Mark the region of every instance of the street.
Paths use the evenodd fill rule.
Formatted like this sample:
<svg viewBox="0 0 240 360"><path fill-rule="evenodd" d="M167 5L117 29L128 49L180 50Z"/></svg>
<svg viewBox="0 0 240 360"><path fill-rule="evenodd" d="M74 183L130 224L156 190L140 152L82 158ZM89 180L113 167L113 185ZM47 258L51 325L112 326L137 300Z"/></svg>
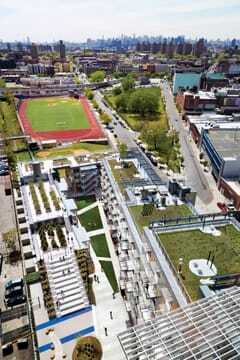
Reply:
<svg viewBox="0 0 240 360"><path fill-rule="evenodd" d="M163 81L161 84L162 93L165 99L166 105L166 109L169 121L169 125L173 128L178 132L181 146L181 151L184 158L184 166L185 174L187 182L197 193L202 202L206 204L210 203L213 199L213 195L210 189L209 185L199 161L196 157L190 143L190 137L187 129L184 128L183 122L176 108L171 90L167 82Z"/></svg>

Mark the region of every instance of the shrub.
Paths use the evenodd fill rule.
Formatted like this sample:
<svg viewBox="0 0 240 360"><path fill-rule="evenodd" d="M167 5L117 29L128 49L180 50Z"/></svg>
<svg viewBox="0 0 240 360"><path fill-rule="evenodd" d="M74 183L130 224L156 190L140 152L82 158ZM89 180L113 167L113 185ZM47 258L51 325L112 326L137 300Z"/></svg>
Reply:
<svg viewBox="0 0 240 360"><path fill-rule="evenodd" d="M54 205L55 209L58 211L61 209L59 201L54 190L51 190L50 192L50 196Z"/></svg>
<svg viewBox="0 0 240 360"><path fill-rule="evenodd" d="M51 210L49 202L48 197L46 194L44 187L43 182L41 182L38 184L38 188L40 192L40 193L44 206L45 210L48 212L52 211Z"/></svg>
<svg viewBox="0 0 240 360"><path fill-rule="evenodd" d="M34 272L30 273L25 276L25 280L27 284L33 284L39 281L40 281L40 273L38 272Z"/></svg>
<svg viewBox="0 0 240 360"><path fill-rule="evenodd" d="M34 184L31 183L29 186L31 195L35 210L37 214L41 214L41 210L39 201L37 195Z"/></svg>

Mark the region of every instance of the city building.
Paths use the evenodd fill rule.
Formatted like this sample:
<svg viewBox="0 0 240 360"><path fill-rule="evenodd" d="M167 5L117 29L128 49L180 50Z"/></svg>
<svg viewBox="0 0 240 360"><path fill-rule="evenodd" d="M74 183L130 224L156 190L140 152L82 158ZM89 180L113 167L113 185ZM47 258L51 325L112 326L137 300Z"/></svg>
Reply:
<svg viewBox="0 0 240 360"><path fill-rule="evenodd" d="M179 89L186 89L184 90L195 88L197 91L200 87L201 77L201 74L192 72L185 73L175 72L173 80L173 94L176 95Z"/></svg>
<svg viewBox="0 0 240 360"><path fill-rule="evenodd" d="M198 112L215 110L217 101L214 92L199 91L197 92L184 91L180 89L177 94L176 97L176 102L184 112Z"/></svg>
<svg viewBox="0 0 240 360"><path fill-rule="evenodd" d="M31 46L31 55L32 59L34 62L38 62L38 48L36 43L32 43Z"/></svg>
<svg viewBox="0 0 240 360"><path fill-rule="evenodd" d="M65 60L66 56L66 50L65 45L61 39L59 42L59 50L60 58L61 60Z"/></svg>

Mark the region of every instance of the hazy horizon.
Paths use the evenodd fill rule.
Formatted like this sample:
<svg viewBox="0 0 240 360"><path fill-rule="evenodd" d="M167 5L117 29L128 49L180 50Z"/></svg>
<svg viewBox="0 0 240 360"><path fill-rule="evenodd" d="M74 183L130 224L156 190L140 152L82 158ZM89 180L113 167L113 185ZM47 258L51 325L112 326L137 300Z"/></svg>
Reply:
<svg viewBox="0 0 240 360"><path fill-rule="evenodd" d="M106 1L92 0L43 0L36 4L29 0L22 2L15 0L1 0L0 9L0 39L6 41L21 41L28 36L34 42L50 41L61 39L74 42L84 41L88 38L116 37L122 34L139 36L148 34L154 36L169 36L184 35L190 38L204 37L210 39L240 38L240 24L239 20L240 10L240 0L204 0L197 2L186 0L171 0L167 2L163 0L134 0L130 1L124 0Z"/></svg>

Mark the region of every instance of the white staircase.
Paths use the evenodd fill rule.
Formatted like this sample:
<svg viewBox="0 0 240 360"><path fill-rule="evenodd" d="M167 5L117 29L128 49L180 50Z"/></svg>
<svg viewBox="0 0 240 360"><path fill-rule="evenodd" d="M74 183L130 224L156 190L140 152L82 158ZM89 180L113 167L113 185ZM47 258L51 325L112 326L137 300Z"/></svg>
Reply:
<svg viewBox="0 0 240 360"><path fill-rule="evenodd" d="M78 310L89 305L89 301L88 300L83 282L81 277L76 259L74 253L71 253L66 255L64 251L59 250L54 252L54 256L51 258L48 257L47 261L45 261L47 268L49 281L54 302L56 311L57 317L59 317Z"/></svg>

